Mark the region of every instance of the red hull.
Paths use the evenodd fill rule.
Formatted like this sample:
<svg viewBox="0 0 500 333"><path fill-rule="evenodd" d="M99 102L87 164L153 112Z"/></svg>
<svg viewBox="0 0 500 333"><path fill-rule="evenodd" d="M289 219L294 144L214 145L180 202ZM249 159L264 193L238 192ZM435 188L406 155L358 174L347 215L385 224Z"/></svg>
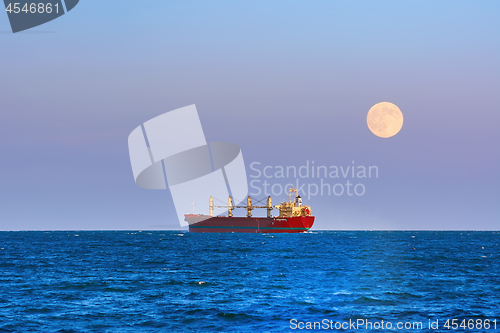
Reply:
<svg viewBox="0 0 500 333"><path fill-rule="evenodd" d="M263 217L211 217L206 215L186 214L185 219L189 224L189 232L227 232L250 233L297 233L307 231L311 228L314 222L314 216L282 217L267 218Z"/></svg>

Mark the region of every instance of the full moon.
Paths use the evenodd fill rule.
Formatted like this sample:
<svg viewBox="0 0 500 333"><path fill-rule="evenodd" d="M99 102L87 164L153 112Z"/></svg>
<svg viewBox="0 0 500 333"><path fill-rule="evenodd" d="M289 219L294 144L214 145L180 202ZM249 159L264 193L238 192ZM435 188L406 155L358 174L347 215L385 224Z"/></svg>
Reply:
<svg viewBox="0 0 500 333"><path fill-rule="evenodd" d="M374 105L369 111L367 117L367 123L369 128L372 133L379 137L387 138L391 137L395 135L401 130L403 123L403 115L399 108L395 105L391 103L387 102L382 102Z"/></svg>

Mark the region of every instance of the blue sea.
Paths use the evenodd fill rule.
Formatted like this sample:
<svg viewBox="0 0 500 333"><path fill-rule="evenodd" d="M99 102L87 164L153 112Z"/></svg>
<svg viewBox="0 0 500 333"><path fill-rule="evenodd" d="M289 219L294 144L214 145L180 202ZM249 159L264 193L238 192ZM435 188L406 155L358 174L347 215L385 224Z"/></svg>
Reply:
<svg viewBox="0 0 500 333"><path fill-rule="evenodd" d="M297 234L203 234L172 231L54 231L50 232L0 232L0 332L262 332L307 331L315 325L316 331L371 332L451 332L452 318L460 331L479 332L500 332L500 232L364 231L315 231ZM398 329L397 323L417 326ZM366 323L353 329L352 323L357 321ZM439 325L429 329L429 322Z"/></svg>

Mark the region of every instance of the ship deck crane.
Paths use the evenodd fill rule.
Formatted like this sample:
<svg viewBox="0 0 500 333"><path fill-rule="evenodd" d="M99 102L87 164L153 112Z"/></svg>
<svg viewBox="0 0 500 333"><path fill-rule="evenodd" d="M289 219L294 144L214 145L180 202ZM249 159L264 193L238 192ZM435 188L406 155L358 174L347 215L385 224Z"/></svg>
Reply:
<svg viewBox="0 0 500 333"><path fill-rule="evenodd" d="M281 203L281 205L277 205L273 207L270 195L268 196L267 201L265 206L256 206L252 205L252 200L250 196L247 197L247 204L244 206L235 206L233 200L231 196L228 197L228 202L227 206L214 205L214 201L212 196L210 196L209 203L209 212L210 216L213 216L213 208L227 208L229 217L233 217L233 210L237 208L243 208L247 210L247 217L252 217L252 209L267 209L267 217L272 218L271 211L276 207L280 212L280 216L295 216L305 214L310 215L310 207L308 206L303 207L301 198L298 194L298 190L293 187L288 190L288 202ZM291 196L291 192L295 192L295 201L292 203Z"/></svg>

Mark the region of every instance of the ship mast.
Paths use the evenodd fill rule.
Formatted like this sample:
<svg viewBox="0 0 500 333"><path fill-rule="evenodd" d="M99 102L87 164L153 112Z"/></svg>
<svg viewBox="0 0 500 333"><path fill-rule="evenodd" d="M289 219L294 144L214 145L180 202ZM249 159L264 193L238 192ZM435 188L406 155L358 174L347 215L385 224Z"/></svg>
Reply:
<svg viewBox="0 0 500 333"><path fill-rule="evenodd" d="M298 193L298 190L293 187L289 189L289 193L288 196L289 198L288 203L292 203L291 198L291 193L294 192L295 192L297 197Z"/></svg>
<svg viewBox="0 0 500 333"><path fill-rule="evenodd" d="M246 207L247 211L247 217L251 217L252 216L251 211L252 209L253 211L252 201L250 196L248 196L247 199L247 203Z"/></svg>
<svg viewBox="0 0 500 333"><path fill-rule="evenodd" d="M212 216L213 216L213 211L214 205L213 198L214 197L210 196L209 201L209 215Z"/></svg>
<svg viewBox="0 0 500 333"><path fill-rule="evenodd" d="M228 198L228 216L231 217L233 216L233 213L232 212L234 208L233 203L232 197L230 195Z"/></svg>
<svg viewBox="0 0 500 333"><path fill-rule="evenodd" d="M273 208L272 205L271 201L271 197L269 196L268 195L267 204L266 202L267 212L267 217L270 218L272 217L271 212Z"/></svg>

